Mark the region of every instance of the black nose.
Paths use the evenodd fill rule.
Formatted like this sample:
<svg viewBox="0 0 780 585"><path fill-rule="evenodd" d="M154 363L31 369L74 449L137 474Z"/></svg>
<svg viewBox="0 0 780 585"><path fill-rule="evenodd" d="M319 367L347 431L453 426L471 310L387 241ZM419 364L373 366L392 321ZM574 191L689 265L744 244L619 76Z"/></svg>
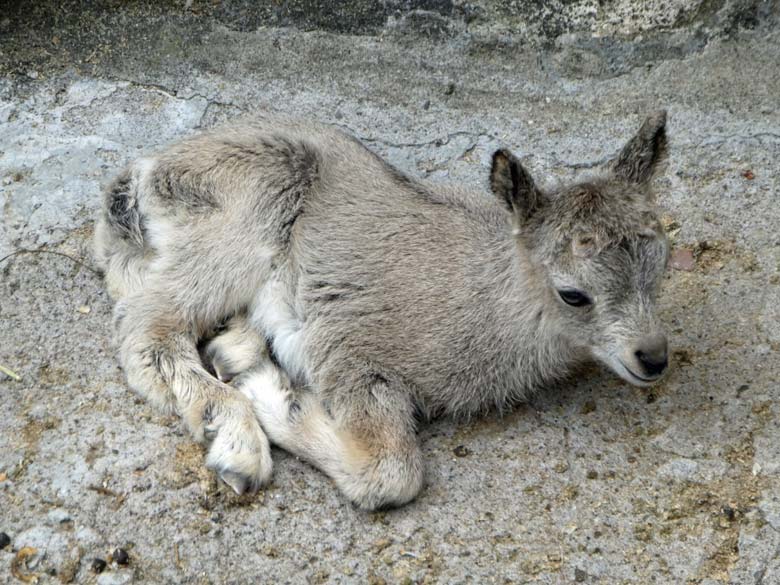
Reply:
<svg viewBox="0 0 780 585"><path fill-rule="evenodd" d="M654 336L645 341L635 352L636 357L648 376L653 377L659 376L668 367L668 351L666 337L660 336Z"/></svg>

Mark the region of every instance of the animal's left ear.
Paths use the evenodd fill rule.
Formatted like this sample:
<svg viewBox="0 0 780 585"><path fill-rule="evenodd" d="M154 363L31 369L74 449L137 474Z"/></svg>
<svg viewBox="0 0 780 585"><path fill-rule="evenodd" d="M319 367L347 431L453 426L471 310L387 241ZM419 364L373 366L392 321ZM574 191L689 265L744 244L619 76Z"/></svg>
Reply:
<svg viewBox="0 0 780 585"><path fill-rule="evenodd" d="M493 154L490 178L490 185L492 190L506 206L509 210L514 212L521 221L528 220L541 205L541 193L536 187L532 178L528 172L511 152L505 149L500 149Z"/></svg>
<svg viewBox="0 0 780 585"><path fill-rule="evenodd" d="M627 143L613 163L613 169L616 175L632 183L643 184L649 182L660 167L662 162L666 159L667 153L666 121L667 117L666 111L659 111L647 117L635 136Z"/></svg>

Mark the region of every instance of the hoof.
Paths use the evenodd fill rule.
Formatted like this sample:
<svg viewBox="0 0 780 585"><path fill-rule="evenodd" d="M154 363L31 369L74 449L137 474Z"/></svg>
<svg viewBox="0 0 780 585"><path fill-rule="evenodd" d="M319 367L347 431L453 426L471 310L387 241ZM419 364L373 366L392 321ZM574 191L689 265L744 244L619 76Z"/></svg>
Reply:
<svg viewBox="0 0 780 585"><path fill-rule="evenodd" d="M241 495L245 493L252 494L256 493L262 484L257 482L255 478L237 473L229 470L225 470L218 473L220 479L232 489L237 495Z"/></svg>
<svg viewBox="0 0 780 585"><path fill-rule="evenodd" d="M250 404L244 400L229 403L203 430L204 439L211 442L206 460L206 466L213 471L238 494L253 493L263 485L270 481L273 467L269 442L253 412Z"/></svg>

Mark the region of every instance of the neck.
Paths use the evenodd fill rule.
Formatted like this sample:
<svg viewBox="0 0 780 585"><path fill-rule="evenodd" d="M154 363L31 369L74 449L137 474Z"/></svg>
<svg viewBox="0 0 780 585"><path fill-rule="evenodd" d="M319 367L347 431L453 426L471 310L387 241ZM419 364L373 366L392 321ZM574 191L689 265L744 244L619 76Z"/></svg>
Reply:
<svg viewBox="0 0 780 585"><path fill-rule="evenodd" d="M580 359L579 352L573 347L564 334L564 325L560 320L558 310L545 274L542 269L533 263L529 251L510 234L501 248L499 274L496 285L498 316L504 326L506 347L511 348L507 356L509 372L514 379L517 394L514 398L521 398L541 387L547 386L563 378Z"/></svg>

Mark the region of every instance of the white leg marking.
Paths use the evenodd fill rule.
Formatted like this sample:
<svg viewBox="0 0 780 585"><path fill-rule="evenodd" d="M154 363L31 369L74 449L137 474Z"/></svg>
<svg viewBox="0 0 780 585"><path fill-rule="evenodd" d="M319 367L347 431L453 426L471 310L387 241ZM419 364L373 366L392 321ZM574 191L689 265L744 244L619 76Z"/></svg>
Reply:
<svg viewBox="0 0 780 585"><path fill-rule="evenodd" d="M303 379L305 375L305 366L302 324L296 316L286 291L284 283L273 278L267 282L256 297L256 303L251 316L252 321L257 329L265 332L273 341L273 350L286 371L295 379Z"/></svg>
<svg viewBox="0 0 780 585"><path fill-rule="evenodd" d="M273 443L313 464L330 476L345 495L362 508L373 509L385 505L398 505L410 501L421 489L423 481L422 466L418 450L401 450L396 453L372 451L366 443L356 439L351 431L328 415L315 392L303 391L293 394L286 376L270 362L259 369L244 375L236 380L236 385L251 402L264 430Z"/></svg>
<svg viewBox="0 0 780 585"><path fill-rule="evenodd" d="M268 439L258 424L247 404L243 400L237 403L231 403L229 408L222 414L218 414L204 429L206 437L213 437L206 461L206 465L217 472L220 476L236 493L240 494L246 491L252 492L270 481L273 466Z"/></svg>
<svg viewBox="0 0 780 585"><path fill-rule="evenodd" d="M240 390L251 402L255 413L263 428L274 443L287 448L294 435L290 418L290 409L293 399L288 380L280 370L269 362L261 367L240 377L237 381L237 385Z"/></svg>

